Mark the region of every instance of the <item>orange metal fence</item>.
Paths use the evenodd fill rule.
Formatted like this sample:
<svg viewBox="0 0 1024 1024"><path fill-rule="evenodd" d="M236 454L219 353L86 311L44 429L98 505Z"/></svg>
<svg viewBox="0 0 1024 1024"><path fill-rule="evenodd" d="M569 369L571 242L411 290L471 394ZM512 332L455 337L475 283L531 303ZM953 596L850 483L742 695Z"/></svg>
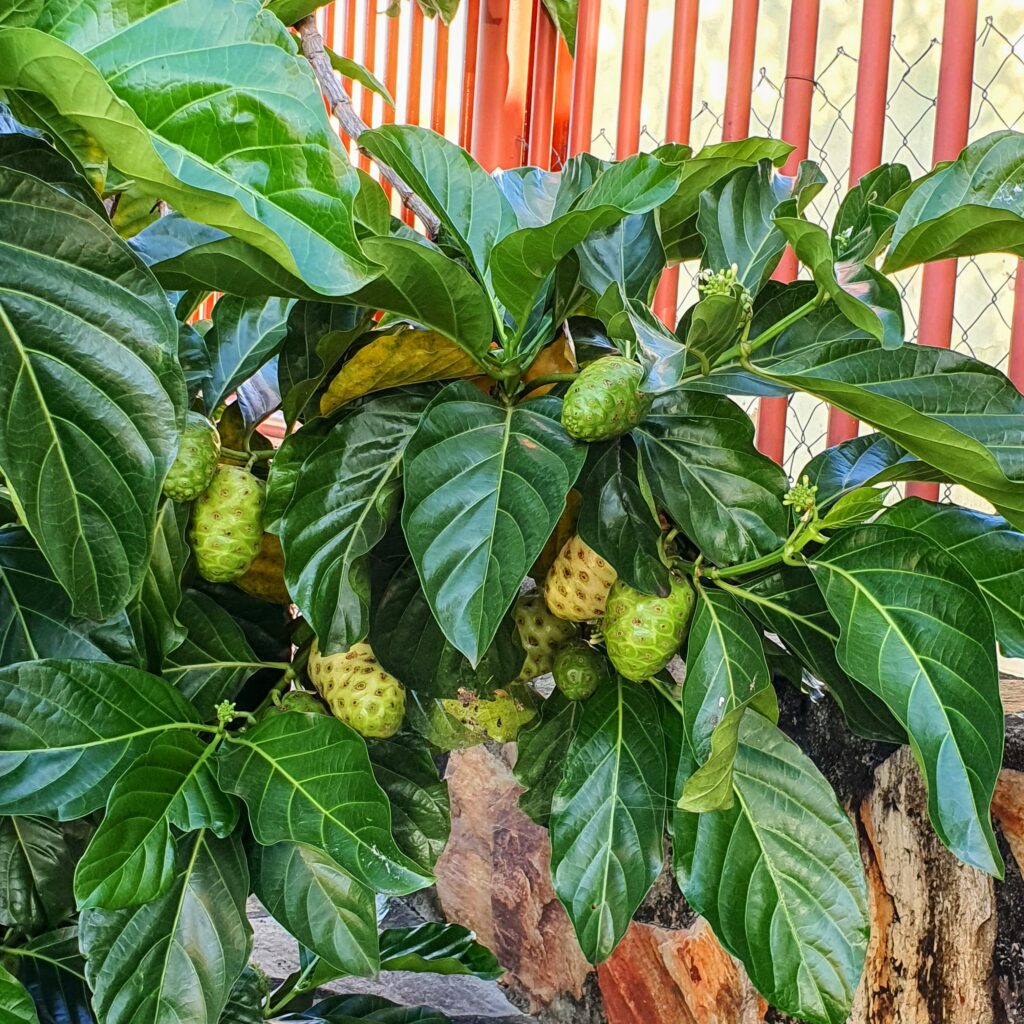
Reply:
<svg viewBox="0 0 1024 1024"><path fill-rule="evenodd" d="M1024 27L1018 0L993 0L979 15L979 0L861 0L858 24L832 53L819 50L819 28L839 0L792 0L788 4L740 0L731 2L726 80L721 112L708 97L694 110L694 70L719 55L702 34L708 9L723 7L719 0L623 0L580 0L574 60L557 36L539 0L464 0L450 29L422 18L414 0L405 1L393 19L373 0L340 0L320 15L328 44L361 62L385 80L399 103L393 114L364 89L358 101L365 121L425 122L466 146L488 170L527 162L556 169L567 156L596 147L620 158L657 141L702 142L775 133L796 147L787 171L808 155L823 162L840 185L852 184L886 157L910 162L914 174L957 154L978 120L1024 129L1024 99L1015 111L985 109L992 82L975 80L975 49L990 41L1006 50L993 75L1016 75L1024 83ZM986 271L996 318L959 322L955 304L958 280L974 260L931 265L904 286L908 302L908 331L924 344L971 348L975 333L1005 324L1006 344L999 360L1018 386L1024 386L1024 266L998 280ZM789 466L796 457L856 434L857 423L836 410L827 415L795 410L784 399L762 400L756 409L758 446ZM613 16L620 25L612 40L618 69L616 117L594 128L599 53L608 53L607 25ZM788 19L784 74L778 84L754 59L767 19ZM934 35L916 57L902 54L893 35L894 15L925 20ZM691 290L676 268L663 275L654 305L668 324L678 317L679 293ZM846 98L832 97L824 81L841 61L857 60L855 92ZM648 46L650 30L672 39L670 60L652 79ZM652 88L668 93L663 125L646 123L642 113ZM839 166L827 166L832 133L849 130L849 149ZM893 111L909 97L920 97L922 111L910 125L898 124ZM812 104L822 105L835 121L818 139L812 128ZM926 116L934 119L930 159L921 152L920 125ZM774 89L769 114L752 113L752 96ZM937 46L942 56L931 84L920 82ZM775 276L788 281L799 272L794 260L784 258ZM1008 288L1015 292L1011 315L1003 313ZM824 198L825 206L838 201L838 186Z"/></svg>

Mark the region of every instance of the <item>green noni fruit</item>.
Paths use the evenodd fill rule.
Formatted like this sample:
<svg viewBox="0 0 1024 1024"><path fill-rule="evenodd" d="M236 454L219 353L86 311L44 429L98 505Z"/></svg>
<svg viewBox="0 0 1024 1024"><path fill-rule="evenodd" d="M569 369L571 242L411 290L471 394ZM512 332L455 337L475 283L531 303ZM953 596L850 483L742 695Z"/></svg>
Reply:
<svg viewBox="0 0 1024 1024"><path fill-rule="evenodd" d="M189 411L185 428L181 434L178 453L163 484L163 493L172 500L182 502L194 500L208 487L216 470L221 448L221 442L217 429L211 421L199 413Z"/></svg>
<svg viewBox="0 0 1024 1024"><path fill-rule="evenodd" d="M295 711L319 714L328 714L328 710L318 696L306 690L292 690L283 694L278 702L274 707L278 712Z"/></svg>
<svg viewBox="0 0 1024 1024"><path fill-rule="evenodd" d="M552 670L555 685L565 697L571 700L583 700L590 696L602 682L610 678L607 662L600 652L582 639L564 645L555 655Z"/></svg>
<svg viewBox="0 0 1024 1024"><path fill-rule="evenodd" d="M335 717L366 738L389 738L399 731L405 714L405 690L400 682L380 665L368 644L356 643L346 652L330 655L321 655L315 642L307 666L309 677Z"/></svg>
<svg viewBox="0 0 1024 1024"><path fill-rule="evenodd" d="M536 590L518 597L512 613L521 643L526 652L526 657L518 679L527 682L551 671L554 658L559 645L574 636L576 631L574 624L556 616L548 608L542 594Z"/></svg>
<svg viewBox="0 0 1024 1024"><path fill-rule="evenodd" d="M208 487L195 501L191 523L190 536L199 572L205 579L215 582L230 582L245 573L260 551L263 534L262 517L265 500L265 483L242 467L223 465L217 469Z"/></svg>
<svg viewBox="0 0 1024 1024"><path fill-rule="evenodd" d="M624 677L636 681L648 679L664 668L679 648L685 636L694 608L696 597L690 582L673 576L669 595L665 597L642 594L619 580L613 585L607 600L603 631L608 656L616 670Z"/></svg>
<svg viewBox="0 0 1024 1024"><path fill-rule="evenodd" d="M644 374L643 368L635 362L620 356L606 356L585 367L567 391L562 405L561 422L571 437L590 442L606 440L622 434L638 424L646 413L651 399L639 391Z"/></svg>

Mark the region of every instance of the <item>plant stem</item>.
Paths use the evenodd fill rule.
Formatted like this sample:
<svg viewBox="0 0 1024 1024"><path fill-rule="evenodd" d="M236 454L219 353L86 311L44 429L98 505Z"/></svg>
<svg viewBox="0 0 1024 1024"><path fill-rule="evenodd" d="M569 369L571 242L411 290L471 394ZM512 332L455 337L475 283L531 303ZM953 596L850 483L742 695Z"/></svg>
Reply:
<svg viewBox="0 0 1024 1024"><path fill-rule="evenodd" d="M245 452L238 451L233 449L221 447L221 456L242 462L271 459L276 453L275 449Z"/></svg>
<svg viewBox="0 0 1024 1024"><path fill-rule="evenodd" d="M721 354L715 361L713 366L717 367L736 358L742 354L749 355L776 337L793 324L805 317L820 305L825 296L824 292L819 289L814 298L803 304L781 319L753 339L746 342L738 343Z"/></svg>
<svg viewBox="0 0 1024 1024"><path fill-rule="evenodd" d="M578 372L564 372L558 373L542 374L523 384L519 393L524 394L537 388L545 385L550 384L574 381L578 376Z"/></svg>
<svg viewBox="0 0 1024 1024"><path fill-rule="evenodd" d="M720 568L714 567L708 569L706 574L713 579L729 578L749 574L766 568L770 568L783 562L787 553L787 546L756 559L730 566Z"/></svg>

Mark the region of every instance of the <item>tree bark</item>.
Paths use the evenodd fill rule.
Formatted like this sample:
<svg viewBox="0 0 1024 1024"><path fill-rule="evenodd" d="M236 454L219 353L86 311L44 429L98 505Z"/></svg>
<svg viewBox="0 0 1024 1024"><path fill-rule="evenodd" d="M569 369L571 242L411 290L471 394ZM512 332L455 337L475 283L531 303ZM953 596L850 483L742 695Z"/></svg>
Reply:
<svg viewBox="0 0 1024 1024"><path fill-rule="evenodd" d="M782 691L782 724L830 780L858 828L869 888L872 935L865 971L851 1018L852 1024L1023 1024L1024 1013L1024 717L1007 715L1007 755L992 810L1007 866L1005 881L996 881L959 863L936 839L927 819L925 788L909 750L869 743L850 736L832 704ZM550 885L548 835L515 807L520 790L510 771L515 746L478 748L451 755L448 772L453 814L453 837L437 868L439 897L447 918L475 929L509 969L504 981L510 998L544 1024L736 1024L787 1021L756 994L739 965L719 945L705 922L690 912L667 871L658 881L619 948L605 965L590 969L579 952L570 924ZM1006 688L1008 710L1019 711L1020 693Z"/></svg>

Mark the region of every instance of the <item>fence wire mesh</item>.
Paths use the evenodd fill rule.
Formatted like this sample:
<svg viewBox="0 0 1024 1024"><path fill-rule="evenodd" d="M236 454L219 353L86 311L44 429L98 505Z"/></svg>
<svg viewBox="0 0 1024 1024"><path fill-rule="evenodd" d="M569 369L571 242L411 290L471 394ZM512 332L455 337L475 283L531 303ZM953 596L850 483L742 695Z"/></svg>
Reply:
<svg viewBox="0 0 1024 1024"><path fill-rule="evenodd" d="M808 215L829 225L848 186L860 34L860 5L827 0L822 5L808 157L818 162L830 182L814 200ZM941 5L897 0L892 37L883 160L904 162L915 177L930 170L941 43ZM1024 28L1019 0L995 0L981 4L975 55L970 126L971 140L1003 128L1024 129ZM1005 370L1008 357L1016 257L988 255L959 261L951 346ZM694 148L721 140L731 4L724 0L705 0L701 7L690 141ZM789 4L761 5L749 133L777 137L781 130ZM657 1L651 3L641 147L650 149L662 141L668 77L667 26L671 24L671 4ZM826 444L827 410L819 401L800 394L790 402L784 465L792 475ZM592 150L600 156L613 156L617 96L614 88L599 89ZM622 11L612 11L602 23L599 77L603 83L617 82ZM897 283L903 297L907 338L917 340L921 271L917 268L897 275ZM694 267L685 267L678 296L680 312L695 300ZM970 501L958 488L945 495Z"/></svg>

